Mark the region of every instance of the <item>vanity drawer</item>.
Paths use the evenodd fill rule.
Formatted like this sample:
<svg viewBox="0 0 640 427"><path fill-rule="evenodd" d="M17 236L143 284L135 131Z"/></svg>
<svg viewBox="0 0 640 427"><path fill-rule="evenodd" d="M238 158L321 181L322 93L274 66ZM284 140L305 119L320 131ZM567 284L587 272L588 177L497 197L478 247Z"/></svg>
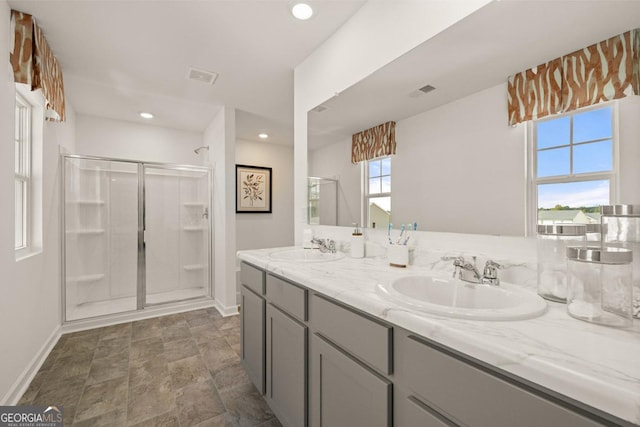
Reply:
<svg viewBox="0 0 640 427"><path fill-rule="evenodd" d="M261 295L265 294L265 272L259 269L244 262L242 262L240 267L241 269L240 274L240 278L241 284L249 288L255 292Z"/></svg>
<svg viewBox="0 0 640 427"><path fill-rule="evenodd" d="M312 295L310 305L310 322L317 331L330 340L368 364L385 374L391 374L393 369L392 347L393 343L393 328L357 313L348 308L334 303L318 295Z"/></svg>
<svg viewBox="0 0 640 427"><path fill-rule="evenodd" d="M307 321L307 290L289 282L268 274L266 280L266 297L276 306L303 321Z"/></svg>
<svg viewBox="0 0 640 427"><path fill-rule="evenodd" d="M517 385L515 381L492 373L485 367L473 366L462 360L461 356L441 350L421 338L411 335L402 336L396 339L396 381L405 385L412 394L444 416L464 425L471 425L480 427L511 426L527 427L550 426L577 427L591 427L604 425L562 405L558 401L546 399L534 392Z"/></svg>
<svg viewBox="0 0 640 427"><path fill-rule="evenodd" d="M402 397L394 394L394 425L401 426L439 427L454 427L458 426L455 422L448 419L440 414L432 408L422 402L414 396Z"/></svg>

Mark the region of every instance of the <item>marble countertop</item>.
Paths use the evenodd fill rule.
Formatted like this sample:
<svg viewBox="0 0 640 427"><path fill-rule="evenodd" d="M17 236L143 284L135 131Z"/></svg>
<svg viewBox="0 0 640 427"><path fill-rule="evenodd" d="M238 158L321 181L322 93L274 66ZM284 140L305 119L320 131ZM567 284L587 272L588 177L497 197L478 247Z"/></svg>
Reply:
<svg viewBox="0 0 640 427"><path fill-rule="evenodd" d="M430 261L417 262L405 269L391 268L383 258L352 259L348 257L335 261L311 263L279 261L272 260L270 253L284 248L238 251L240 259L326 295L393 324L454 349L525 379L640 426L640 321L636 320L633 328L624 330L591 324L574 319L567 314L565 305L549 302L547 312L538 318L514 321L483 321L449 318L410 310L381 297L376 290L377 284L384 284L404 275L426 274L451 275L451 265ZM525 283L524 287L531 287L532 283Z"/></svg>

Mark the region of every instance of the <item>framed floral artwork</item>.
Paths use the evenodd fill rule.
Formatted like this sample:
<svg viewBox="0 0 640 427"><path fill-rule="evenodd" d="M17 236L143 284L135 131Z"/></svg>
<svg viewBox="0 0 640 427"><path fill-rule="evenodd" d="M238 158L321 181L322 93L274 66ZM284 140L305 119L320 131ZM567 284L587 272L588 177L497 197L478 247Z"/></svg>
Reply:
<svg viewBox="0 0 640 427"><path fill-rule="evenodd" d="M272 168L242 165L236 165L236 213L272 213L272 177Z"/></svg>

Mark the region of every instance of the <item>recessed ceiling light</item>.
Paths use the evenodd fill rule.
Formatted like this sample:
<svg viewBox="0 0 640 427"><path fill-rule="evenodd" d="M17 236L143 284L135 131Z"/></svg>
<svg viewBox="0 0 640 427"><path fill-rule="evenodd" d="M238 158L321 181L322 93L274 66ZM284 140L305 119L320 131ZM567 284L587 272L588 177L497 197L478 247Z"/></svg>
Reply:
<svg viewBox="0 0 640 427"><path fill-rule="evenodd" d="M269 135L265 133L261 133L257 136L262 139L266 139L270 136Z"/></svg>
<svg viewBox="0 0 640 427"><path fill-rule="evenodd" d="M313 9L308 4L304 3L296 3L291 10L293 16L300 20L306 20L312 17L313 13Z"/></svg>
<svg viewBox="0 0 640 427"><path fill-rule="evenodd" d="M142 112L138 114L145 119L151 119L155 116L151 113L147 112Z"/></svg>

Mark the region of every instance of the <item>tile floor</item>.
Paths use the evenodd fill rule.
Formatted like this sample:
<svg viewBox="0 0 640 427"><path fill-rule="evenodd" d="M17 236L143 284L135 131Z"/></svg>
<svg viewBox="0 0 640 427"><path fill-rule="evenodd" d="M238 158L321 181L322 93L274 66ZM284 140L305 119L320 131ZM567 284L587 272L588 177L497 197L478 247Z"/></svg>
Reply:
<svg viewBox="0 0 640 427"><path fill-rule="evenodd" d="M214 308L188 312L63 335L48 357L18 404L60 405L64 407L65 425L82 426L247 426L276 427L281 426L259 393L251 383L240 362L240 328L238 315L223 319Z"/></svg>

